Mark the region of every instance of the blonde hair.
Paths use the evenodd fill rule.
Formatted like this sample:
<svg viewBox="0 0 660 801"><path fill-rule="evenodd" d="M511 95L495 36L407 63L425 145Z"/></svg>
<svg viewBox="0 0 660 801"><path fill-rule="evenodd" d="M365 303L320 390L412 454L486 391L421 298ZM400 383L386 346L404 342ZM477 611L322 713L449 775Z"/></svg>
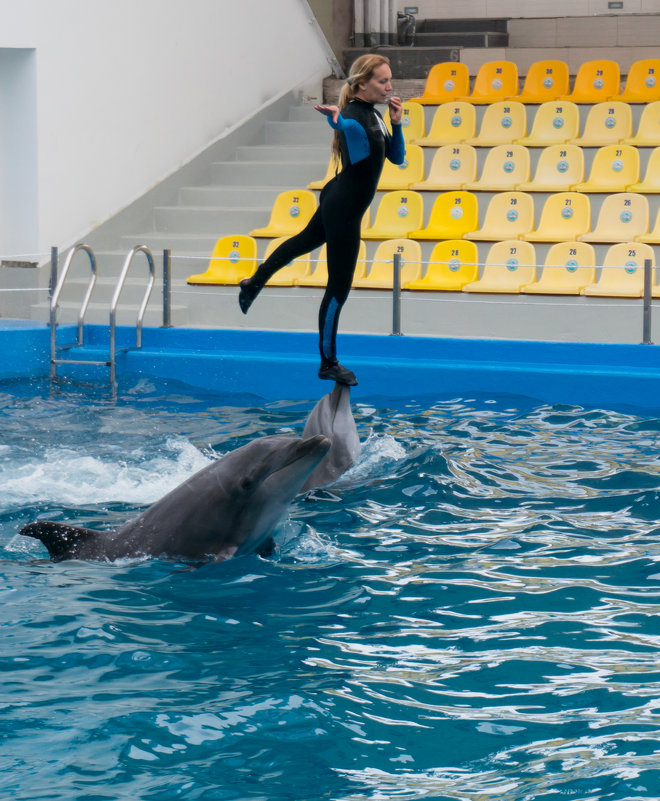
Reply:
<svg viewBox="0 0 660 801"><path fill-rule="evenodd" d="M365 54L354 61L350 68L348 77L339 95L338 106L340 111L347 106L349 102L355 98L362 84L367 83L372 77L375 70L384 64L389 65L390 61L387 57L377 54ZM332 144L332 152L338 167L341 159L341 152L339 142L339 132L335 131Z"/></svg>

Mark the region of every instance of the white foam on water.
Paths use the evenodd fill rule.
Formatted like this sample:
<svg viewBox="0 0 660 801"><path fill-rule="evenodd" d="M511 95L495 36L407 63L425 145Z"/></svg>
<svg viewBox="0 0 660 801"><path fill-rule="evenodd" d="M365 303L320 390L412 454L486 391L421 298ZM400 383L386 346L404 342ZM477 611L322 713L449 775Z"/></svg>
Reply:
<svg viewBox="0 0 660 801"><path fill-rule="evenodd" d="M114 502L134 504L151 504L188 478L193 473L209 464L212 460L186 439L173 437L168 439L160 449L148 455L142 452L93 455L74 448L50 448L19 465L0 464L0 510L33 503L54 503L66 505L81 505Z"/></svg>
<svg viewBox="0 0 660 801"><path fill-rule="evenodd" d="M377 435L372 432L362 444L362 450L358 462L349 469L333 486L339 486L375 476L382 472L382 468L393 462L398 462L407 457L407 453L404 447L392 436L388 434L381 434Z"/></svg>

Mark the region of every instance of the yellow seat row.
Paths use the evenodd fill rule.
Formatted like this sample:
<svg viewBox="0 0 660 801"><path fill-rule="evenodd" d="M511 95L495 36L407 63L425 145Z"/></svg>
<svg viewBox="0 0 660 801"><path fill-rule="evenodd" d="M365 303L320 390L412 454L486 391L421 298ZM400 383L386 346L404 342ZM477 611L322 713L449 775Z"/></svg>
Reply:
<svg viewBox="0 0 660 801"><path fill-rule="evenodd" d="M483 64L478 70L471 93L469 89L469 71L467 65L459 62L446 62L434 65L429 72L423 94L414 101L423 104L438 104L451 100L468 100L473 103L488 104L501 100L514 99L523 103L540 103L550 100L569 100L579 103L591 103L614 99L629 102L646 102L660 99L660 59L645 59L634 62L629 70L624 91L620 92L620 68L616 61L600 59L583 63L578 69L573 87L569 92L569 67L563 60L543 60L533 63L527 71L523 88L519 90L518 66L512 61L494 61Z"/></svg>
<svg viewBox="0 0 660 801"><path fill-rule="evenodd" d="M641 297L643 293L643 268L646 258L655 266L654 251L649 245L630 242L616 244L608 249L598 280L596 280L596 255L593 247L585 242L573 241L556 243L548 251L542 273L538 281L535 248L530 242L508 240L494 243L489 249L480 278L478 246L470 240L448 240L440 242L433 248L424 275L420 243L409 239L394 239L379 243L367 273L365 242L361 242L353 283L353 288L376 289L393 289L393 255L399 254L401 269L401 285L404 289L418 291L457 291L487 293L514 293ZM204 274L189 276L188 284L210 285L237 284L241 278L251 275L256 269L256 241L249 236L230 236L219 239L207 270ZM321 249L314 271L308 254L281 269L268 283L272 286L325 287L328 279L326 249ZM652 277L652 296L660 298L660 286L656 286L655 270ZM283 240L273 240L266 252L266 256Z"/></svg>
<svg viewBox="0 0 660 801"><path fill-rule="evenodd" d="M382 196L372 223L369 209L362 220L362 238L370 240L405 238L420 240L469 239L494 241L513 238L550 242L578 239L595 242L639 241L660 244L660 210L653 230L649 232L649 203L645 195L632 192L614 192L603 199L595 228L591 231L591 202L588 195L575 191L553 193L546 199L541 212L538 228L534 229L535 207L533 195L518 190L497 192L489 201L480 229L478 196L467 190L444 191L435 198L425 226L423 195L413 190L387 192ZM278 196L272 212L270 227L250 231L250 236L273 238L293 236L302 229L316 209L316 197L308 190L291 190ZM304 212L299 210L294 217L286 218L291 198L295 198Z"/></svg>
<svg viewBox="0 0 660 801"><path fill-rule="evenodd" d="M598 149L594 155L588 178L585 181L585 160L582 148L573 144L554 145L544 148L539 157L533 178L531 176L531 161L528 149L521 145L499 145L490 149L483 165L481 175L477 177L477 152L470 144L443 145L435 152L426 178L424 154L418 146L409 144L405 161L401 166L386 162L379 181L378 190L383 191L410 189L417 191L442 191L456 189L475 191L501 191L518 190L532 192L552 192L573 190L588 193L605 193L632 191L647 194L660 194L660 148L654 148L649 157L643 180L641 176L640 154L633 145L609 145ZM318 186L316 182L308 186L314 189ZM329 178L332 171L331 164L328 169Z"/></svg>
<svg viewBox="0 0 660 801"><path fill-rule="evenodd" d="M524 105L517 101L496 101L485 110L477 133L477 113L474 104L464 101L447 102L437 107L427 135L424 108L418 103L409 100L403 103L403 132L405 143L429 147L438 147L446 144L465 143L476 146L491 147L498 144L516 143L532 147L541 147L569 142L583 146L598 147L608 144L621 143L642 146L660 146L660 100L645 104L633 135L633 111L627 102L613 100L592 105L587 115L582 133L580 133L580 111L575 103L568 101L553 101L540 104L533 117L531 130L528 135L528 116ZM390 128L389 114L386 110L385 121Z"/></svg>

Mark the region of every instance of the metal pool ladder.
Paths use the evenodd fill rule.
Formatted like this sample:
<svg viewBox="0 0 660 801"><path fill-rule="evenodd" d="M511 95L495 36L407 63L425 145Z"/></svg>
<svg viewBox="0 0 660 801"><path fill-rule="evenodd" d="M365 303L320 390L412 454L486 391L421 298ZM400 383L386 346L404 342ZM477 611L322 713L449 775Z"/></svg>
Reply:
<svg viewBox="0 0 660 801"><path fill-rule="evenodd" d="M147 258L149 269L149 277L143 298L138 312L136 324L136 341L135 348L141 348L143 319L155 281L155 265L153 255L147 246L139 245L132 248L125 260L111 301L109 321L110 345L108 359L103 360L58 358L58 352L84 346L84 319L97 280L97 261L93 250L87 244L78 244L71 249L64 263L61 274L52 295L50 305L50 376L53 381L57 376L57 365L62 364L95 365L108 367L110 383L114 387L116 383L116 353L128 351L132 348L127 347L116 350L116 317L119 300L129 270L136 253L143 252ZM60 296L73 258L80 251L86 252L90 260L91 275L78 317L76 342L71 344L58 347L56 342L57 328L57 313Z"/></svg>

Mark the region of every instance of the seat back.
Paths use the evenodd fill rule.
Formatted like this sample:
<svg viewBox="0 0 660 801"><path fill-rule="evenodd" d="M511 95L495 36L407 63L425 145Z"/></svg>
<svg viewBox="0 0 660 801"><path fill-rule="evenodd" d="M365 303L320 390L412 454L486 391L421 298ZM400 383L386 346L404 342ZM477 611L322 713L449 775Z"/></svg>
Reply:
<svg viewBox="0 0 660 801"><path fill-rule="evenodd" d="M624 102L616 101L608 101L593 105L589 110L582 135L574 140L576 144L583 146L602 146L619 142L624 139L632 136L632 111L630 105Z"/></svg>
<svg viewBox="0 0 660 801"><path fill-rule="evenodd" d="M509 240L495 243L489 248L481 279L473 284L467 284L463 291L480 292L499 292L518 293L525 284L532 283L536 278L536 255L534 246L530 243L517 240Z"/></svg>
<svg viewBox="0 0 660 801"><path fill-rule="evenodd" d="M409 239L399 238L392 240L388 240L379 244L373 256L373 262L365 281L355 281L353 285L358 286L370 285L379 288L393 288L393 259L395 254L400 255L400 280L401 286L410 281L418 280L422 275L421 256L421 247L419 243Z"/></svg>
<svg viewBox="0 0 660 801"><path fill-rule="evenodd" d="M636 148L630 145L616 144L602 147L597 150L594 156L587 184L577 184L578 191L598 191L600 187L606 187L606 191L619 191L639 181L640 171L640 163L639 154Z"/></svg>
<svg viewBox="0 0 660 801"><path fill-rule="evenodd" d="M605 257L598 281L584 289L581 293L589 295L622 296L630 296L641 297L643 293L644 262L648 258L655 267L654 249L650 245L632 242L613 244L608 250ZM652 284L655 284L655 269L652 273Z"/></svg>
<svg viewBox="0 0 660 801"><path fill-rule="evenodd" d="M596 226L592 233L584 235L585 241L631 241L636 237L648 232L649 222L649 204L647 198L643 195L630 192L623 192L609 195L604 198L600 209Z"/></svg>
<svg viewBox="0 0 660 801"><path fill-rule="evenodd" d="M406 147L406 154L403 163L398 165L393 163L386 159L384 163L377 189L383 191L408 188L413 183L423 181L424 177L424 152L422 147L409 143Z"/></svg>
<svg viewBox="0 0 660 801"><path fill-rule="evenodd" d="M253 236L266 237L273 237L290 236L302 230L307 224L318 207L316 197L312 191L304 189L285 190L277 196L272 209L269 224L264 228L256 229L249 234Z"/></svg>
<svg viewBox="0 0 660 801"><path fill-rule="evenodd" d="M268 285L279 286L293 286L298 279L311 275L311 264L310 253L302 255L278 270L268 281ZM271 240L267 246L264 255L264 260L268 258L280 244L286 241L290 237L282 236Z"/></svg>
<svg viewBox="0 0 660 801"><path fill-rule="evenodd" d="M517 66L514 62L502 60L485 63L479 68L469 100L475 103L491 103L511 97L518 94L518 73Z"/></svg>
<svg viewBox="0 0 660 801"><path fill-rule="evenodd" d="M466 63L452 61L435 64L429 71L422 97L410 99L421 104L431 104L442 103L457 97L469 94L469 69Z"/></svg>
<svg viewBox="0 0 660 801"><path fill-rule="evenodd" d="M251 276L255 272L257 264L257 244L255 239L247 235L232 235L219 238L214 247L206 272L201 274L192 275L187 278L187 284L224 284L235 285L243 278Z"/></svg>
<svg viewBox="0 0 660 801"><path fill-rule="evenodd" d="M573 192L561 192L549 196L544 204L536 231L526 234L523 238L529 241L552 241L573 240L590 230L591 224L591 209L589 195Z"/></svg>
<svg viewBox="0 0 660 801"><path fill-rule="evenodd" d="M504 191L514 189L518 184L529 181L530 175L530 159L529 152L526 147L520 145L508 144L493 147L488 153L479 180L472 184L467 184L465 188L498 191Z"/></svg>
<svg viewBox="0 0 660 801"><path fill-rule="evenodd" d="M523 192L513 191L508 191L495 194L490 201L486 211L483 224L480 230L465 235L467 239L484 239L495 240L514 239L530 231L534 225L534 202L532 196Z"/></svg>
<svg viewBox="0 0 660 801"><path fill-rule="evenodd" d="M581 283L585 286L595 280L596 272L596 255L594 247L586 242L568 241L555 243L548 251L544 265L543 278L547 277L545 272L549 270L548 279L552 273L555 278L560 278L569 284Z"/></svg>
<svg viewBox="0 0 660 801"><path fill-rule="evenodd" d="M656 58L637 60L631 65L623 92L613 99L629 102L648 102L660 100L660 59Z"/></svg>
<svg viewBox="0 0 660 801"><path fill-rule="evenodd" d="M438 287L448 291L454 290L458 292L465 284L478 279L478 265L479 257L477 244L467 240L447 240L437 243L430 254L425 280L430 283L435 283Z"/></svg>
<svg viewBox="0 0 660 801"><path fill-rule="evenodd" d="M627 140L628 144L643 146L660 146L660 101L655 101L644 105L638 124L637 130L634 136Z"/></svg>
<svg viewBox="0 0 660 801"><path fill-rule="evenodd" d="M612 60L598 59L582 63L578 70L572 92L565 98L578 103L597 103L608 99L619 93L620 85L620 71L618 63Z"/></svg>
<svg viewBox="0 0 660 801"><path fill-rule="evenodd" d="M629 187L631 192L645 192L660 193L660 147L656 147L651 152L647 164L643 181L638 184L634 184Z"/></svg>
<svg viewBox="0 0 660 801"><path fill-rule="evenodd" d="M507 100L492 103L484 112L478 136L468 140L469 144L484 146L493 146L499 144L511 143L515 140L525 136L527 132L527 116L525 107L522 103Z"/></svg>
<svg viewBox="0 0 660 801"><path fill-rule="evenodd" d="M514 99L524 103L541 103L553 100L569 92L569 69L567 63L561 60L541 60L531 64L526 74L523 89Z"/></svg>
<svg viewBox="0 0 660 801"><path fill-rule="evenodd" d="M418 144L430 146L440 146L444 144L458 143L475 136L476 130L476 109L471 103L463 101L454 101L440 105L435 111L428 136L421 140L417 140Z"/></svg>
<svg viewBox="0 0 660 801"><path fill-rule="evenodd" d="M402 105L402 117L401 122L403 138L406 143L414 141L425 136L425 118L424 109L422 105L416 102L410 101L404 101ZM383 116L386 125L390 133L392 129L390 116L388 107Z"/></svg>
<svg viewBox="0 0 660 801"><path fill-rule="evenodd" d="M584 154L580 146L569 144L560 144L547 147L541 152L537 165L533 181L519 186L525 191L559 191L564 190L584 180Z"/></svg>
<svg viewBox="0 0 660 801"><path fill-rule="evenodd" d="M388 239L406 237L409 230L419 228L423 223L423 200L420 194L411 190L400 190L385 193L379 203L372 228L363 229L362 234L365 239Z"/></svg>
<svg viewBox="0 0 660 801"><path fill-rule="evenodd" d="M441 193L436 199L431 210L428 226L423 231L413 231L409 233L412 238L445 239L460 239L467 233L476 229L478 224L478 201L476 195L466 191L459 190Z"/></svg>
<svg viewBox="0 0 660 801"><path fill-rule="evenodd" d="M578 106L572 102L563 100L544 103L538 107L533 120L531 133L527 136L516 140L516 143L531 146L547 146L566 142L577 137L579 132L580 119Z"/></svg>
<svg viewBox="0 0 660 801"><path fill-rule="evenodd" d="M461 143L438 147L433 158L426 181L414 187L416 189L441 190L459 189L463 184L475 180L477 175L477 153L474 147Z"/></svg>

